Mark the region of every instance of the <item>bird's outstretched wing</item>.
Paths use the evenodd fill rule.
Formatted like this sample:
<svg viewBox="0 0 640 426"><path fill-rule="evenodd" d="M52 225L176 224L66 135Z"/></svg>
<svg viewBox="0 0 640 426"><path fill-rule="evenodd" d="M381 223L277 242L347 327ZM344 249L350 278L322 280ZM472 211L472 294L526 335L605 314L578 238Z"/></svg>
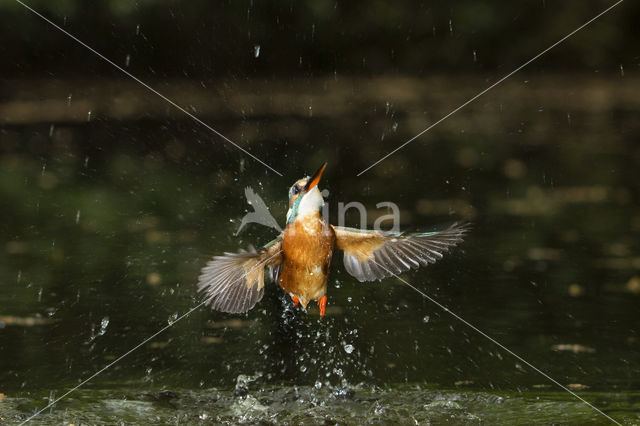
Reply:
<svg viewBox="0 0 640 426"><path fill-rule="evenodd" d="M410 234L388 233L333 226L336 236L336 242L337 248L344 251L344 265L347 272L362 282L378 280L416 268L433 263L443 257L443 253L462 241L465 234L469 229L469 223L455 223L442 231Z"/></svg>
<svg viewBox="0 0 640 426"><path fill-rule="evenodd" d="M244 313L251 309L262 299L264 291L264 267L269 266L271 270L277 269L282 261L281 236L256 251L252 246L248 251L242 250L238 253L226 253L222 256L215 256L202 270L198 282L198 290L204 294L206 304L217 310L230 313Z"/></svg>

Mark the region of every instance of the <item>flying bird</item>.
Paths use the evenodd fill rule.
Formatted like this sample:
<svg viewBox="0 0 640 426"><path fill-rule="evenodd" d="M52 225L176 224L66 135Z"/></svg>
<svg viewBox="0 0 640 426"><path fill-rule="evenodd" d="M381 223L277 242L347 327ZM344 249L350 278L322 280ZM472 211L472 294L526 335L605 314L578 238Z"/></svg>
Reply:
<svg viewBox="0 0 640 426"><path fill-rule="evenodd" d="M248 250L216 256L203 268L199 277L198 288L204 295L204 303L217 310L230 313L244 313L253 308L263 297L265 280L264 268L269 267L271 277L291 298L295 307L300 304L304 309L312 299L318 303L321 317L325 315L327 300L327 283L334 250L343 250L343 260L346 271L361 282L379 280L436 262L451 248L461 242L469 227L466 223L455 223L441 231L408 234L356 229L331 225L324 220L320 213L324 200L318 188L318 184L326 167L326 162L313 176L303 178L295 182L289 191L289 207L286 226L277 238L257 250L252 247Z"/></svg>

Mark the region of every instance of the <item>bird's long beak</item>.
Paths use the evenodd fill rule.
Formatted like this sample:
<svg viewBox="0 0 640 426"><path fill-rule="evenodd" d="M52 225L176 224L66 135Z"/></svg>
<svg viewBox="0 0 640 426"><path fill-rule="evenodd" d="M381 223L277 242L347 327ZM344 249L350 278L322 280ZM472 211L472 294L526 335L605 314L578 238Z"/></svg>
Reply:
<svg viewBox="0 0 640 426"><path fill-rule="evenodd" d="M305 193L306 192L317 186L325 169L327 165L326 161L314 174L309 180L304 189Z"/></svg>

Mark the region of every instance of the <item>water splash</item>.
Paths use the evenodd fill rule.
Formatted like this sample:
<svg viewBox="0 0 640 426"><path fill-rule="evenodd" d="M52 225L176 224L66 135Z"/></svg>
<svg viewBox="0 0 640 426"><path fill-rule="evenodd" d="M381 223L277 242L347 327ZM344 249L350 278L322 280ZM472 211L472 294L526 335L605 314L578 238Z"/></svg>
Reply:
<svg viewBox="0 0 640 426"><path fill-rule="evenodd" d="M108 316L104 316L101 321L100 328L98 335L101 336L105 334L109 324L110 320Z"/></svg>

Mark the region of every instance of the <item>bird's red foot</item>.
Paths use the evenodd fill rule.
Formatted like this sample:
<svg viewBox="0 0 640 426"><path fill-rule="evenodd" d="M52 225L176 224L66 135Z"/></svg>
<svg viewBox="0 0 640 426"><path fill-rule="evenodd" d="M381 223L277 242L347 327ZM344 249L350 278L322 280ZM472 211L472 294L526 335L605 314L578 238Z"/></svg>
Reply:
<svg viewBox="0 0 640 426"><path fill-rule="evenodd" d="M318 300L319 309L320 313L320 317L324 317L325 316L327 300L327 296L325 295Z"/></svg>
<svg viewBox="0 0 640 426"><path fill-rule="evenodd" d="M295 296L291 295L291 298L294 304L294 307L297 307L299 304L299 299Z"/></svg>

